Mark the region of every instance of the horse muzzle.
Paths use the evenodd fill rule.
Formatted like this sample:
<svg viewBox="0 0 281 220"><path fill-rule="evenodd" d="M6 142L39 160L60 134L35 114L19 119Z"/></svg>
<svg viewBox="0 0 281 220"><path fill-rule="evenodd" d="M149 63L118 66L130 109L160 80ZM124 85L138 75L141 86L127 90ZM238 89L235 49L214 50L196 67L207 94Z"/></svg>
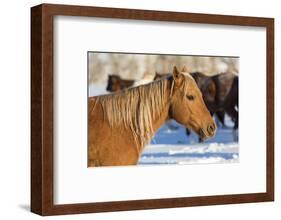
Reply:
<svg viewBox="0 0 281 220"><path fill-rule="evenodd" d="M207 128L200 128L199 130L199 134L202 139L206 139L214 136L216 132L216 127L215 123L210 123L212 124L209 124L205 127Z"/></svg>
<svg viewBox="0 0 281 220"><path fill-rule="evenodd" d="M214 136L214 135L216 132L216 127L215 123L210 124L208 125L206 131L207 129L207 133L210 135L208 136Z"/></svg>

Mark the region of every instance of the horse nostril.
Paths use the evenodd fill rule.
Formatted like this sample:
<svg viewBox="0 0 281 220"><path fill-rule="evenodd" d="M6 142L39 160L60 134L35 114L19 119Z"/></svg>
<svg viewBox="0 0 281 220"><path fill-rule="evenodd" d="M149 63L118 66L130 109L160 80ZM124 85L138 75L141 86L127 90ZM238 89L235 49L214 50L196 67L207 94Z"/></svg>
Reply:
<svg viewBox="0 0 281 220"><path fill-rule="evenodd" d="M215 130L215 126L213 125L208 125L207 130L209 134L213 134Z"/></svg>

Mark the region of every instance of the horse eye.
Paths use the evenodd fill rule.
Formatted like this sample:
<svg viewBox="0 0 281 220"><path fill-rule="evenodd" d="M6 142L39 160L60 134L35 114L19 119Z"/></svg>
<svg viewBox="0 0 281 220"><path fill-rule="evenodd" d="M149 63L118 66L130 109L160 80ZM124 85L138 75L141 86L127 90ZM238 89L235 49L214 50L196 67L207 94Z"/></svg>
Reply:
<svg viewBox="0 0 281 220"><path fill-rule="evenodd" d="M192 101L196 98L192 95L188 95L186 96L188 100Z"/></svg>

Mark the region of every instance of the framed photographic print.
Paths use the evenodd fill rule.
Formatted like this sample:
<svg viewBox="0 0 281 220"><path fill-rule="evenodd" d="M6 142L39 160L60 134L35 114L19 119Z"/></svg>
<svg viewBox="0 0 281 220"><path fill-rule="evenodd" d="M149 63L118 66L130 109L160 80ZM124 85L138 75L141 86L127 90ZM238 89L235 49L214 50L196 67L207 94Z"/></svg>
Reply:
<svg viewBox="0 0 281 220"><path fill-rule="evenodd" d="M41 215L51 215L178 207L270 201L274 201L274 18L264 18L126 9L43 4L31 8L31 211Z"/></svg>

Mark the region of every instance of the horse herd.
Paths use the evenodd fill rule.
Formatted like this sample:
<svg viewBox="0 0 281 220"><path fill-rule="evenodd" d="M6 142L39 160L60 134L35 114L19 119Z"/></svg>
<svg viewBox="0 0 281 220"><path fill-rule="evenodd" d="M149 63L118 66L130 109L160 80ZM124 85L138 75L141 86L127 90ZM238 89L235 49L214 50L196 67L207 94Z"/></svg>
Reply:
<svg viewBox="0 0 281 220"><path fill-rule="evenodd" d="M89 136L88 141L88 166L99 166L132 165L137 164L139 159L146 144L148 144L155 133L161 126L171 119L175 120L180 124L186 127L186 133L190 135L190 129L197 133L201 141L214 136L216 132L216 124L212 116L215 114L223 126L224 124L225 113L229 115L234 123L234 129L238 128L238 76L230 73L223 73L212 76L207 76L199 72L189 73L185 67L181 70L174 66L173 73L156 73L154 79L150 83L134 87L135 80L126 80L117 75L109 75L108 79L107 90L111 94L89 97L88 102L88 113L89 123L88 132Z"/></svg>

